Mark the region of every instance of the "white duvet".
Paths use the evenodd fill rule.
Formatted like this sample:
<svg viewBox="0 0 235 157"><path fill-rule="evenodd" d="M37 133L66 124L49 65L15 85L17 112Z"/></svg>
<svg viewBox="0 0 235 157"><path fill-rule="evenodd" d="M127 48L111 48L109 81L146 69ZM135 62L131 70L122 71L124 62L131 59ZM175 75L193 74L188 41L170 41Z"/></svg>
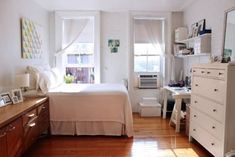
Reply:
<svg viewBox="0 0 235 157"><path fill-rule="evenodd" d="M72 122L117 122L122 123L124 127L125 134L129 136L133 136L133 126L132 111L127 90L122 84L64 84L56 88L50 90L48 94L50 102L50 117L51 121Z"/></svg>

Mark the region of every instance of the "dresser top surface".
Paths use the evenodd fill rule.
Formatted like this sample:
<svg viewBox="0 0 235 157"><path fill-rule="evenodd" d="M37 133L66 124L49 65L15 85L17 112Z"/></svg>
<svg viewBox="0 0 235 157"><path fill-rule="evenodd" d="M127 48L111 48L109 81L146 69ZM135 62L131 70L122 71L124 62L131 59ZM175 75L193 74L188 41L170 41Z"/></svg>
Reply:
<svg viewBox="0 0 235 157"><path fill-rule="evenodd" d="M230 67L235 67L235 62L231 62L229 63L207 63L199 64L195 64L191 67L196 68L225 68L223 69Z"/></svg>
<svg viewBox="0 0 235 157"><path fill-rule="evenodd" d="M41 97L39 98L26 98L25 101L17 104L13 104L5 106L0 108L0 127L4 126L5 125L11 121L17 118L26 112L27 112L38 105L39 105L45 102L49 98L45 97Z"/></svg>

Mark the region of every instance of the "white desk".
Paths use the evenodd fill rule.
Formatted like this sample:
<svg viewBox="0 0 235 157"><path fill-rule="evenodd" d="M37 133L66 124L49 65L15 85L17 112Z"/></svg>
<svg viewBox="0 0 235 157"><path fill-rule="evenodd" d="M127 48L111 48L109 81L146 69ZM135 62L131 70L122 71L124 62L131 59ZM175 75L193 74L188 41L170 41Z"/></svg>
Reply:
<svg viewBox="0 0 235 157"><path fill-rule="evenodd" d="M165 86L163 87L164 91L164 99L163 112L163 116L164 120L166 118L167 106L167 99L169 92L172 93L174 100L175 98L175 103L174 108L172 112L170 123L173 122L175 123L176 127L176 132L178 132L180 131L180 127L181 111L181 104L183 99L190 99L191 95L191 90L189 90L185 87L173 87Z"/></svg>

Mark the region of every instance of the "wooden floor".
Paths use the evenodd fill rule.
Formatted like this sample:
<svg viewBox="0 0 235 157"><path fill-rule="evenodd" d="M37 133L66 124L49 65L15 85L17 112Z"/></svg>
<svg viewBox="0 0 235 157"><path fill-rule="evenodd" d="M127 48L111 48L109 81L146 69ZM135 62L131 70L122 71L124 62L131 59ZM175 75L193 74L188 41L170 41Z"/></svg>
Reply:
<svg viewBox="0 0 235 157"><path fill-rule="evenodd" d="M181 133L176 134L173 127L170 127L168 124L169 120L164 120L161 118L141 118L138 114L134 114L134 138L120 137L92 136L53 136L49 138L43 138L33 145L29 151L23 156L28 157L210 157L211 155L204 149L200 145L195 143L196 142L190 143L188 142L188 138L182 129Z"/></svg>

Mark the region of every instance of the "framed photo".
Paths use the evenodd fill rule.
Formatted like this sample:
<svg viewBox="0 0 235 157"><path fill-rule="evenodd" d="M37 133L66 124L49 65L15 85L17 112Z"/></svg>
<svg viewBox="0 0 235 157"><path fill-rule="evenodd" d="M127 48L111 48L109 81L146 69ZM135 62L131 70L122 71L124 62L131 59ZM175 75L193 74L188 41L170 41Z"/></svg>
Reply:
<svg viewBox="0 0 235 157"><path fill-rule="evenodd" d="M118 48L120 45L120 40L116 39L109 39L108 42L108 46L110 49L111 53L117 53L118 52Z"/></svg>
<svg viewBox="0 0 235 157"><path fill-rule="evenodd" d="M198 34L198 23L195 23L191 25L192 37L196 37Z"/></svg>
<svg viewBox="0 0 235 157"><path fill-rule="evenodd" d="M202 33L205 29L206 24L206 20L204 18L202 21L201 19L198 23L198 33L199 35L201 31Z"/></svg>
<svg viewBox="0 0 235 157"><path fill-rule="evenodd" d="M18 100L18 102L16 103L23 102L23 98L22 94L21 89L15 89L13 90L12 91L12 95L13 97L16 96ZM16 98L15 99L16 101Z"/></svg>
<svg viewBox="0 0 235 157"><path fill-rule="evenodd" d="M1 96L0 98L0 107L6 106L5 105L4 100Z"/></svg>
<svg viewBox="0 0 235 157"><path fill-rule="evenodd" d="M2 92L1 97L3 100L5 105L12 104L12 102L11 98L10 93L3 93Z"/></svg>
<svg viewBox="0 0 235 157"><path fill-rule="evenodd" d="M12 98L13 104L15 104L19 103L18 97L17 96L13 96Z"/></svg>

